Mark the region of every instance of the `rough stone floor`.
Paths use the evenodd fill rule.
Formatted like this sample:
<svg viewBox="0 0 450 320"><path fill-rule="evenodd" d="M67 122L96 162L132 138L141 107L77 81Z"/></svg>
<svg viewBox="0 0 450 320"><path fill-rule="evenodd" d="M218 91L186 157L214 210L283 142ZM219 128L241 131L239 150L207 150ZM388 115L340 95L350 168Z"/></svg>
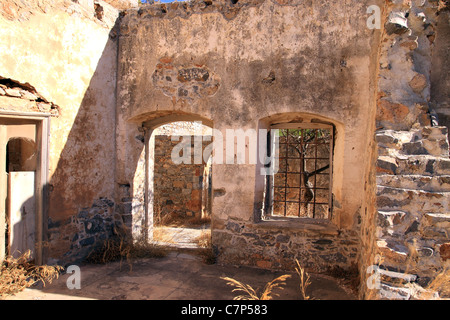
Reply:
<svg viewBox="0 0 450 320"><path fill-rule="evenodd" d="M264 270L246 267L239 267L205 264L199 255L172 251L164 258L148 258L134 261L130 270L129 264L117 262L101 265L81 265L81 289L68 289L66 283L68 278L72 274L63 274L51 284L28 289L13 296L9 296L5 300L64 300L85 299L116 300L232 300L236 295L221 277L230 277L250 285L256 289L262 289L266 283L285 273ZM308 291L309 295L316 299L325 300L352 300L357 298L348 289L342 286L334 279L328 276L311 274L311 284ZM298 277L294 272L287 281L283 291L275 291L281 295L274 299L291 300L301 299Z"/></svg>

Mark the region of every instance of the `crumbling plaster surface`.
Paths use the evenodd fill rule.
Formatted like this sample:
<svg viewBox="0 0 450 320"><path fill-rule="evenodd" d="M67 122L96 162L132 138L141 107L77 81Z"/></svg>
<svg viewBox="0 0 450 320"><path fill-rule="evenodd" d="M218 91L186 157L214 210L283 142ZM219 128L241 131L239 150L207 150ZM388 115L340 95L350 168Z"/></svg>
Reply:
<svg viewBox="0 0 450 320"><path fill-rule="evenodd" d="M50 103L43 110L52 111L51 123L48 240L49 257L65 261L84 257L93 245L111 236L113 228L123 221L137 236L143 230L150 235L148 210L146 181L151 174L151 133L154 128L170 121L199 120L219 130L264 128L273 123L315 118L332 123L336 126L335 162L333 178L334 212L331 224L265 224L257 221L262 199L262 181L255 165L213 165L213 242L222 262L249 264L267 268L289 268L296 257L306 266L321 270L331 266L359 266L363 295L366 291L367 267L373 265L380 250L388 254L385 264L397 270L396 276L404 279L404 262L397 259L407 257L407 252L396 249L418 240L421 258L416 265L421 287L433 279L430 266L438 270L448 259L448 214L442 211L448 207L448 144L445 127L430 127L429 108L445 116L448 99L446 69L440 67L445 59L448 13L444 12L436 19L437 1L341 1L337 2L268 0L206 1L147 6L121 13L105 2L97 0L97 12L93 0L25 1L4 0L0 4L0 77L30 85ZM2 93L1 109L34 112L38 105L24 96L15 98ZM382 8L382 30L368 30L366 7L374 4ZM409 14L398 33L388 33L400 27L383 21L392 12ZM111 5L128 6L127 0L110 0ZM442 199L442 205L425 201L423 197Z"/></svg>
<svg viewBox="0 0 450 320"><path fill-rule="evenodd" d="M191 115L210 120L216 129L258 129L261 120L277 114L289 113L292 120L306 114L327 119L337 125L340 147L337 162L344 164L335 174L334 191L336 203L333 223L339 228L357 231L358 218L365 200L364 186L367 173L365 167L374 120L375 82L379 31L366 28L366 8L373 3L382 6L382 1L324 3L319 1L286 3L281 1L240 1L235 5L220 0L208 6L201 0L188 5L151 6L126 11L120 26L118 91L117 156L118 162L116 166L118 181L131 181L143 146L138 147L135 137L142 122L170 114ZM261 205L260 181L254 164L240 165L213 165L213 190L224 190L224 194L213 201L213 223L221 229L228 219L251 224L255 222L255 208ZM192 85L186 86L183 77L171 78L172 87L159 75L168 75L173 70L192 70L196 68L208 71L217 81L218 89L212 87L212 94L191 95Z"/></svg>
<svg viewBox="0 0 450 320"><path fill-rule="evenodd" d="M72 224L70 219L83 209L92 207L97 199L104 198L113 199L114 193L113 169L114 165L114 119L117 45L112 31L119 12L105 3L105 15L102 22L94 17L94 8L83 7L71 1L29 1L25 2L3 1L0 5L0 68L2 77L10 78L22 83L29 83L48 100L60 107L59 115L51 119L49 158L49 184L50 198L48 214L49 224L50 257L59 258L69 251L72 240L77 233L77 227L59 229L61 225Z"/></svg>

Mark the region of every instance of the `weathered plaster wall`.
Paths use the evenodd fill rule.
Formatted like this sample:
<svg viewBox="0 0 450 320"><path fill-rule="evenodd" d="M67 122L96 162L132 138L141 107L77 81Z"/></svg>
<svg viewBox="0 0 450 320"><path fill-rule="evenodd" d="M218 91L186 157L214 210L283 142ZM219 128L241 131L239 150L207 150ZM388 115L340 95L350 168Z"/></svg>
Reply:
<svg viewBox="0 0 450 320"><path fill-rule="evenodd" d="M358 237L358 221L365 198L364 189L367 153L369 141L368 128L373 128L374 84L378 31L371 31L366 26L366 7L374 2L289 2L256 0L233 3L226 1L217 1L209 5L203 1L163 6L147 6L135 11L128 10L121 21L119 51L118 107L117 148L118 155L117 176L123 184L132 182L141 147L135 149L135 137L142 122L174 114L185 116L190 114L211 121L215 129L256 129L276 120L289 121L307 115L333 122L338 129L336 156L337 165L333 189L335 201L333 225L338 229L352 230L354 242ZM259 227L254 215L262 203L261 180L255 165L213 165L213 189L220 190L220 197L215 197L213 204L213 240L225 241L221 247L223 256L233 257L233 253L227 249L236 245L236 232L225 228L228 223L246 224L254 228ZM347 265L358 260L356 256L347 255L341 263ZM248 259L247 264L256 264L257 260ZM302 238L298 229L294 237ZM219 239L228 234L229 240ZM283 118L276 114L287 114ZM325 265L334 262L323 261Z"/></svg>
<svg viewBox="0 0 450 320"><path fill-rule="evenodd" d="M101 237L102 227L94 232L89 219L99 218L103 227L103 219L111 219L113 211L109 209L114 203L114 163L115 83L117 47L113 28L119 12L104 2L105 13L102 20L95 18L94 7L85 7L70 1L29 1L25 2L9 1L2 1L0 8L0 50L2 57L0 61L0 76L31 85L48 100L60 107L58 116L51 119L49 159L49 190L50 194L48 214L48 258L65 260L68 255L76 256L84 244L92 244L95 239L91 236ZM86 209L98 207L98 201L105 201L109 211L85 213ZM12 106L12 110L25 111Z"/></svg>
<svg viewBox="0 0 450 320"><path fill-rule="evenodd" d="M213 165L213 243L219 254L219 261L271 268L291 268L296 257L306 267L321 271L333 266L346 267L359 266L363 297L369 297L366 268L377 263L377 253L385 256L382 294L397 298L420 297L426 287L450 260L448 204L450 165L445 127L435 127L430 114L434 109L445 123L448 104L448 74L445 63L448 55L448 12L436 16L438 1L291 1L277 0L203 1L147 6L121 13L120 28L115 26L119 11L102 1L21 1L5 0L0 3L0 80L13 79L18 87L0 86L0 110L51 113L48 232L48 257L65 262L84 256L95 243L110 236L123 221L135 237L145 232L151 238L148 200L153 190L145 188L152 175L152 130L165 122L199 120L219 130L264 128L274 123L315 119L333 123L336 129L333 182L334 212L330 223L310 221L259 221L264 180L255 165ZM368 30L366 7L374 4L381 6L384 29ZM127 0L106 1L121 8L130 6ZM394 12L399 23L388 22Z"/></svg>

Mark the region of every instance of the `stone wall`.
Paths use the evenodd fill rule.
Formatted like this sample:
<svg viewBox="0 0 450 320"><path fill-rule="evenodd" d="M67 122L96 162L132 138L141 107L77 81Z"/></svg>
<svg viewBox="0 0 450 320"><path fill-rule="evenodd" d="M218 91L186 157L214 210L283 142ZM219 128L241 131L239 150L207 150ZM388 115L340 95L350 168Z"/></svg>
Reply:
<svg viewBox="0 0 450 320"><path fill-rule="evenodd" d="M151 158L150 138L156 127L174 121L202 121L223 133L228 129L265 129L274 124L294 122L320 122L334 125L335 131L332 180L333 214L329 221L290 218L262 220L265 177L259 174L261 167L253 164L213 164L212 240L220 262L290 270L297 258L308 270L323 271L332 268L359 269L361 280L361 297L401 298L425 298L427 293L448 296L447 292L428 292L428 287L449 262L449 188L450 165L445 115L448 104L445 39L448 29L448 13L440 10L438 1L375 1L341 2L261 0L220 1L199 1L146 6L121 12L104 1L21 1L5 0L0 3L0 110L52 113L49 156L49 201L47 245L49 261L65 263L81 259L94 246L114 234L116 229L130 228L134 237L151 228L149 195L156 189L147 186L150 164L168 165ZM198 210L198 181L186 181L174 180L169 189L180 188ZM375 4L382 8L383 26L381 30L367 29L367 6ZM382 277L381 286L370 291L368 270L375 265ZM163 200L168 211L175 202L171 195ZM128 7L128 1L109 1L114 5ZM246 143L246 151L254 150Z"/></svg>
<svg viewBox="0 0 450 320"><path fill-rule="evenodd" d="M42 95L38 93L34 87L28 84L22 84L17 81L0 77L0 110L27 113L43 113L50 114L53 116L58 116L59 112L59 107L53 103L46 100Z"/></svg>
<svg viewBox="0 0 450 320"><path fill-rule="evenodd" d="M183 163L177 164L173 162L171 157L173 148L182 141L180 140L172 141L172 136L158 135L155 138L155 154L154 181L153 185L155 209L154 214L154 223L157 225L176 221L182 223L189 218L202 218L206 213L202 214L203 194L205 186L204 185L205 174L209 174L209 170L205 170L207 165L203 161L199 164L194 163L193 153L191 159L192 163L188 164ZM194 143L195 139L203 139L203 136L178 136L182 139L190 139L191 142L189 146L193 152L196 143ZM203 146L209 145L209 142L203 142ZM204 146L202 149L203 154Z"/></svg>
<svg viewBox="0 0 450 320"><path fill-rule="evenodd" d="M92 252L93 248L103 245L104 241L120 235L124 227L122 216L115 214L115 202L106 198L101 198L93 202L91 207L80 208L78 213L64 220L53 220L49 217L48 224L48 242L52 249L50 253L52 258L48 260L48 263L57 263L61 264L76 263L80 263ZM54 245L62 242L66 242L69 247Z"/></svg>
<svg viewBox="0 0 450 320"><path fill-rule="evenodd" d="M361 217L369 203L371 189L365 187L370 171L371 133L375 123L375 86L378 49L380 32L366 28L366 9L373 1L345 3L261 0L243 0L234 3L230 1L199 1L147 6L124 12L120 24L116 151L117 155L116 171L118 180L130 186L131 199L141 199L141 172L144 146L134 138L142 134L139 128L144 124L149 130L174 119L197 120L207 122L225 135L226 129L261 129L277 123L319 121L334 125L337 133L334 148L333 184L332 189L334 204L332 220L323 223L303 219L289 224L274 221L261 221L264 198L264 179L257 164L213 164L212 239L219 252L219 261L251 265L269 264L274 268L291 266L297 256L305 266L320 265L321 270L336 265L349 267L360 258L356 249L359 243ZM132 215L142 217L149 214L140 203ZM289 253L279 261L282 250ZM341 243L349 243L349 248L341 247ZM374 1L381 6L382 1Z"/></svg>
<svg viewBox="0 0 450 320"><path fill-rule="evenodd" d="M353 231L342 231L335 227L318 225L298 226L295 221L289 220L266 226L229 220L224 223L215 223L212 235L215 246L219 254L218 258L221 263L255 266L262 268L281 270L292 270L296 267L295 260L297 259L306 270L317 272L331 272L337 270L344 270L350 274L358 271L360 243L358 233Z"/></svg>
<svg viewBox="0 0 450 320"><path fill-rule="evenodd" d="M381 43L380 67L378 84L377 121L376 141L378 146L376 206L378 210L376 232L376 248L373 252L373 263L377 265L381 283L375 292L379 298L398 299L448 297L448 288L441 287L439 291L435 292L429 288L434 279L448 268L448 254L450 223L448 212L450 195L449 182L450 164L447 128L438 125L430 107L430 92L434 89L430 80L431 62L436 34L438 3L433 1L411 2L393 1L387 7L384 39Z"/></svg>

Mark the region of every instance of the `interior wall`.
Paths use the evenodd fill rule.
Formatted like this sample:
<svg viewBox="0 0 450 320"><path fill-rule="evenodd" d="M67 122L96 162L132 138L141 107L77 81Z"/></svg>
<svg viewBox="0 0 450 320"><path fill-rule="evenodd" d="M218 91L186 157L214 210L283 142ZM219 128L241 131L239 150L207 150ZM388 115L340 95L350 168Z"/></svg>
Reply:
<svg viewBox="0 0 450 320"><path fill-rule="evenodd" d="M7 150L8 156L7 171L36 171L37 159L36 130L36 125L7 125Z"/></svg>
<svg viewBox="0 0 450 320"><path fill-rule="evenodd" d="M34 87L44 101L24 92L23 88L3 88L0 92L0 108L9 112L48 112L43 107L48 102L58 106L60 113L52 113L50 129L49 168L49 184L45 187L49 194L47 229L45 236L48 240L46 248L48 261L53 262L82 258L96 242L112 233L115 209L114 174L114 151L115 97L117 44L114 29L119 10L100 0L104 15L96 17L94 2L77 3L69 0L55 1L36 1L17 2L8 0L3 2L0 11L0 49L2 56L0 63L1 77Z"/></svg>
<svg viewBox="0 0 450 320"><path fill-rule="evenodd" d="M26 124L22 125L8 125L7 127L7 131L6 135L7 139L8 140L13 137L20 137L27 138L31 140L36 141L36 126L31 124Z"/></svg>
<svg viewBox="0 0 450 320"><path fill-rule="evenodd" d="M379 31L367 29L365 11L373 2L330 3L294 1L288 4L278 1L256 1L240 1L235 4L227 2L205 6L198 1L189 6L189 14L183 6L145 6L138 11L128 10L121 22L119 44L118 117L116 141L117 151L117 177L123 185L132 185L141 163L143 149L135 139L143 122L175 114L195 115L212 121L215 128L225 134L227 129L257 130L261 119L280 114L304 114L331 119L336 123L342 123L341 149L342 163L341 173L332 188L341 191L334 194L336 221L333 226L311 236L311 248L298 250L296 239L283 259L285 263L298 253L306 263L318 258L314 263L326 265L339 260L340 265L349 265L357 260L357 242L361 209L365 200L364 190L366 170L366 152L369 148L370 132L366 129L373 127L375 87L375 65L377 60ZM281 261L275 261L281 253L271 245L253 239L261 239L263 232L254 217L263 200L256 196L257 166L250 164L213 164L213 239L222 251L224 260L253 265L280 266ZM356 245L330 254L317 255L313 245L328 232L334 235L349 233L349 238L329 240L333 243L348 241ZM309 228L304 226L296 231L277 226L270 233L269 239L277 232L297 236ZM236 247L249 249L237 251ZM256 235L251 240L249 234Z"/></svg>

